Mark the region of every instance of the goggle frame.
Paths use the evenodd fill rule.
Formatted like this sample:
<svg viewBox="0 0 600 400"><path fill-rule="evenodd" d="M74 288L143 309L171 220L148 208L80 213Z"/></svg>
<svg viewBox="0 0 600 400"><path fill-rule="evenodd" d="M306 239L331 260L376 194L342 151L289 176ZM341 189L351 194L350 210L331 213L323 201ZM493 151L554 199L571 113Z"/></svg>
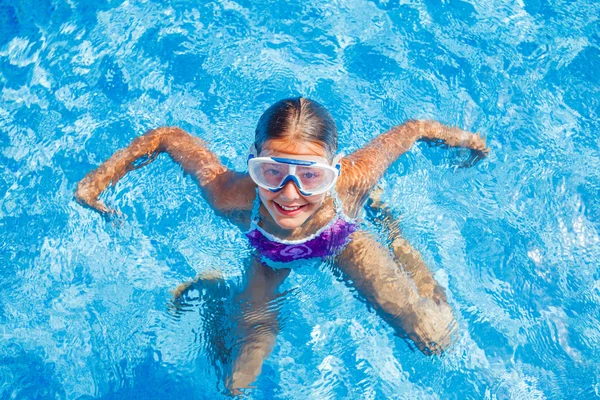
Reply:
<svg viewBox="0 0 600 400"><path fill-rule="evenodd" d="M253 181L259 186L271 192L276 193L282 190L288 182L292 181L295 185L300 193L305 196L311 196L324 193L334 187L340 174L341 166L339 162L336 162L335 166L333 166L315 161L276 157L256 157L252 154L248 156L248 172ZM331 183L322 189L310 192L304 190L300 181L295 174L296 168L297 166L314 167L320 167L331 171L334 173L334 177ZM254 174L254 170L251 164L261 161L268 161L282 164L289 165L290 169L288 174L276 188L270 187L262 183Z"/></svg>

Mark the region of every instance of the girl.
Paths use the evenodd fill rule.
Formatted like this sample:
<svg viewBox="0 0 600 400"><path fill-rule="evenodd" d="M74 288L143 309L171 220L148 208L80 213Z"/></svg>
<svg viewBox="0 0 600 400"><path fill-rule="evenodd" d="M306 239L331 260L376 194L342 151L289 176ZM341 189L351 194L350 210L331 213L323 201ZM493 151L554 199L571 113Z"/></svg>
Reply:
<svg viewBox="0 0 600 400"><path fill-rule="evenodd" d="M229 390L236 394L255 380L272 349L279 328L276 312L267 306L276 297L277 289L293 269L311 262L332 261L343 278L402 336L408 336L424 354L440 353L449 343L449 336L455 325L453 314L443 292L417 253L400 237L393 238L391 252L358 227L357 218L372 189L389 166L419 140L472 149L479 158L488 152L483 138L456 128L449 128L433 121L409 121L378 136L364 147L343 158L337 156L337 129L332 117L322 105L305 98L290 98L274 103L259 119L248 161L248 173L240 173L227 169L201 140L180 129L169 127L154 129L137 138L125 149L118 151L97 169L91 172L79 183L75 196L78 201L104 213L113 213L97 197L110 184L114 184L126 173L150 162L160 153L165 152L187 172L196 178L206 199L215 210L241 227L255 251L248 273L247 285L240 297L246 303L238 325L240 339L232 355L231 369L226 380ZM176 289L176 299L192 286L188 284ZM379 201L373 200L370 207L380 207Z"/></svg>

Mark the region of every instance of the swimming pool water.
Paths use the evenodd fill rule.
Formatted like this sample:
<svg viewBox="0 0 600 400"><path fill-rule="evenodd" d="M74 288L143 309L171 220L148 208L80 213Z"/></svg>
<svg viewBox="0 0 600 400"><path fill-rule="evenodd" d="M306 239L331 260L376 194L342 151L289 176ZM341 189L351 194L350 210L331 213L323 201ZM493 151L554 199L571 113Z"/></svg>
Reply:
<svg viewBox="0 0 600 400"><path fill-rule="evenodd" d="M73 202L74 187L84 175L145 130L162 125L177 125L203 138L228 166L242 171L258 117L272 102L295 94L314 98L331 110L340 130L340 147L347 154L390 127L411 118L432 119L486 134L492 153L473 168L459 168L465 153L418 145L394 165L383 179L384 197L399 219L404 233L445 286L459 323L460 337L447 355L430 358L414 351L325 268L293 272L284 285L289 292L281 303L283 326L275 348L249 397L287 399L588 399L600 397L600 237L600 139L600 5L590 0L574 2L542 0L510 1L406 0L372 1L118 1L0 0L0 379L0 398L51 398L222 398L222 369L214 368L206 331L219 326L214 309L201 302L180 315L169 310L170 290L204 270L219 267L234 286L240 282L248 247L240 232L214 214L203 200L195 183L165 156L126 177L102 197L123 212L123 218L111 222Z"/></svg>

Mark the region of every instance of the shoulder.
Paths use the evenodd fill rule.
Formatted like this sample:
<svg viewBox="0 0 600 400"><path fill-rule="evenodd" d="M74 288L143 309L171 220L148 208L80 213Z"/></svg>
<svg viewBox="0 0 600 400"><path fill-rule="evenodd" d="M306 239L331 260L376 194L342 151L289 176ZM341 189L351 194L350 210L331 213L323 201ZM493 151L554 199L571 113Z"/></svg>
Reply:
<svg viewBox="0 0 600 400"><path fill-rule="evenodd" d="M356 201L357 197L361 197L364 191L365 185L363 184L369 174L369 172L361 167L360 163L350 157L344 157L340 162L341 167L339 178L336 183L335 189L339 198L345 206Z"/></svg>
<svg viewBox="0 0 600 400"><path fill-rule="evenodd" d="M364 191L353 188L347 188L343 189L336 186L337 195L341 203L343 213L348 217L352 219L358 218L360 214L360 211L366 200L367 195Z"/></svg>
<svg viewBox="0 0 600 400"><path fill-rule="evenodd" d="M256 195L256 185L246 173L238 173L230 170L225 173L216 177L206 186L210 202L214 208L221 212L226 214L231 212L240 211L248 211L252 209Z"/></svg>

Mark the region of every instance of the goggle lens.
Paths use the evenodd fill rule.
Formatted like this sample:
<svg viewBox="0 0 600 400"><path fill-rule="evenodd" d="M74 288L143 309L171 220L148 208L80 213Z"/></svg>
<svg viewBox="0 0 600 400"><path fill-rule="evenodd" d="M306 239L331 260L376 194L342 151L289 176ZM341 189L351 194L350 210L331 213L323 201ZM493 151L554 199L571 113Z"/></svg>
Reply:
<svg viewBox="0 0 600 400"><path fill-rule="evenodd" d="M289 165L272 163L256 163L259 168L259 172L257 175L267 186L275 188L281 185L283 181L289 174Z"/></svg>
<svg viewBox="0 0 600 400"><path fill-rule="evenodd" d="M330 184L335 178L334 172L330 170L312 167L297 167L296 172L296 176L300 179L303 189L313 191L322 187Z"/></svg>
<svg viewBox="0 0 600 400"><path fill-rule="evenodd" d="M253 180L260 186L269 190L276 191L282 188L286 180L291 176L296 177L293 180L303 193L321 193L330 189L336 181L338 171L334 168L323 164L315 164L307 166L278 162L274 161L269 158L256 158L249 161L250 174Z"/></svg>

